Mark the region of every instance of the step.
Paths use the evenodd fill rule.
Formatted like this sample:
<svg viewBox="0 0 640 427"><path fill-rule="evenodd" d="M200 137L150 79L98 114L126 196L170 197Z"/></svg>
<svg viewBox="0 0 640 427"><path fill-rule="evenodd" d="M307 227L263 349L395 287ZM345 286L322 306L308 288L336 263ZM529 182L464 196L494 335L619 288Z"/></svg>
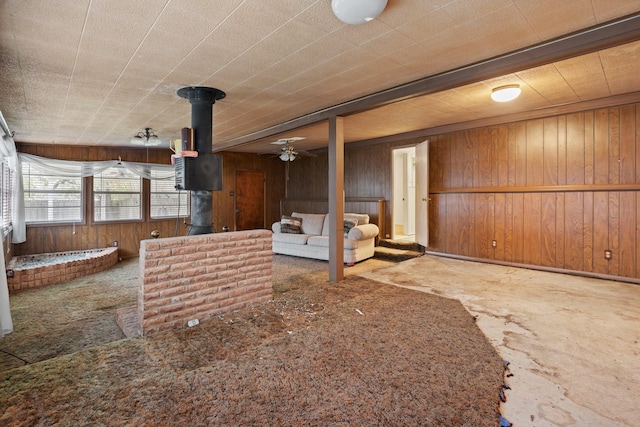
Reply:
<svg viewBox="0 0 640 427"><path fill-rule="evenodd" d="M409 241L402 241L387 239L380 239L378 243L378 247L383 247L396 249L413 251L418 252L423 252L423 250L419 244L415 242Z"/></svg>
<svg viewBox="0 0 640 427"><path fill-rule="evenodd" d="M423 255L425 253L418 251L393 248L382 246L377 246L375 249L375 253L374 257L377 259L389 260L390 261L399 262L410 259L418 257Z"/></svg>

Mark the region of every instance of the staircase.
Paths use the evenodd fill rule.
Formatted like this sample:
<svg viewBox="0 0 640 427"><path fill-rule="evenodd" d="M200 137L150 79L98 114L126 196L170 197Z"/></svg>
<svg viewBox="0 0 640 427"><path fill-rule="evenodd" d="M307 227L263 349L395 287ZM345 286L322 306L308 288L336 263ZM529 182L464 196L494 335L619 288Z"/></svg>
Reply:
<svg viewBox="0 0 640 427"><path fill-rule="evenodd" d="M382 259L395 262L399 262L421 256L424 254L423 248L415 242L397 241L385 239L380 239L378 245L375 249L375 253L374 257L377 259Z"/></svg>

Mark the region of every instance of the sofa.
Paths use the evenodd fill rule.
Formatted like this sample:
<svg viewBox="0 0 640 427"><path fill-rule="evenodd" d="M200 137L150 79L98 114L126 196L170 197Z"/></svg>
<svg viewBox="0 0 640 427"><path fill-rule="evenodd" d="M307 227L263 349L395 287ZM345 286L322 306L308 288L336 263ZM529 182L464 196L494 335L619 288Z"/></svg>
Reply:
<svg viewBox="0 0 640 427"><path fill-rule="evenodd" d="M328 214L314 214L293 212L290 216L283 216L281 221L273 223L272 228L273 234L272 247L273 253L324 260L329 260L329 223ZM344 213L344 264L351 265L373 256L375 252L375 240L379 232L378 226L369 222L369 216L365 214Z"/></svg>

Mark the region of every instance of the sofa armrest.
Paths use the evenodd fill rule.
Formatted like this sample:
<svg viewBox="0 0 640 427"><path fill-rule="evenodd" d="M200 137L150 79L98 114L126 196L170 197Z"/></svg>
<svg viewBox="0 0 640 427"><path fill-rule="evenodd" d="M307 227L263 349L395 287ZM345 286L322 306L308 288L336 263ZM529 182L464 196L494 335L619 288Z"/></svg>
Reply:
<svg viewBox="0 0 640 427"><path fill-rule="evenodd" d="M280 233L281 231L281 222L279 221L273 223L271 228L272 228L273 233Z"/></svg>
<svg viewBox="0 0 640 427"><path fill-rule="evenodd" d="M363 225L358 225L354 227L349 231L348 236L349 239L358 240L360 241L369 239L374 238L379 235L379 229L377 225L373 224L361 224Z"/></svg>

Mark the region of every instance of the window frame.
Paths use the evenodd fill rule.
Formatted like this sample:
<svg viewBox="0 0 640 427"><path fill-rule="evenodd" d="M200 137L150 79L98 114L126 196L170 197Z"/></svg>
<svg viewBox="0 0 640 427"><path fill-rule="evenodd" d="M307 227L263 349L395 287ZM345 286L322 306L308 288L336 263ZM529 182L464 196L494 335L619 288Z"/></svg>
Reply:
<svg viewBox="0 0 640 427"><path fill-rule="evenodd" d="M28 221L26 213L28 208L27 205L27 198L26 196L28 192L24 171L26 164L29 168L38 167L31 163L22 161L20 173L22 174L23 182L23 189L25 213L25 225L29 227L64 226L74 224L82 225L87 223L86 201L87 187L85 179L80 177L70 179L78 179L80 182L80 205L79 210L80 216L80 220L68 220L36 221ZM40 176L59 178L49 174L41 173ZM52 193L44 190L36 190L36 193ZM29 174L30 177L33 174Z"/></svg>
<svg viewBox="0 0 640 427"><path fill-rule="evenodd" d="M90 177L91 181L91 202L89 215L93 224L122 223L132 223L143 222L147 220L148 204L146 203L145 188L145 179L132 173L121 165L116 165ZM107 219L102 220L96 219L96 214L97 210L96 203L96 194L137 194L133 191L125 192L116 192L96 191L96 176L115 168L121 168L128 174L136 176L139 183L139 191L136 193L139 195L138 218L129 218Z"/></svg>
<svg viewBox="0 0 640 427"><path fill-rule="evenodd" d="M0 185L2 190L0 193L0 211L1 221L0 226L2 229L2 237L6 238L8 234L12 232L13 228L13 207L14 203L13 198L13 186L15 178L15 172L10 169L7 159L3 159L1 163Z"/></svg>
<svg viewBox="0 0 640 427"><path fill-rule="evenodd" d="M184 207L181 203L172 205L172 207L179 207L177 215L155 216L153 214L153 195L157 193L162 194L168 194L170 191L152 191L154 181L157 183L162 182L170 182L171 184L175 184L175 178L174 180L149 180L149 207L147 211L149 216L149 220L171 220L190 217L191 213L191 202L190 191L186 190L176 190L174 185L173 187L178 197L178 202L183 195L187 198ZM186 213L181 216L180 211L186 206Z"/></svg>

